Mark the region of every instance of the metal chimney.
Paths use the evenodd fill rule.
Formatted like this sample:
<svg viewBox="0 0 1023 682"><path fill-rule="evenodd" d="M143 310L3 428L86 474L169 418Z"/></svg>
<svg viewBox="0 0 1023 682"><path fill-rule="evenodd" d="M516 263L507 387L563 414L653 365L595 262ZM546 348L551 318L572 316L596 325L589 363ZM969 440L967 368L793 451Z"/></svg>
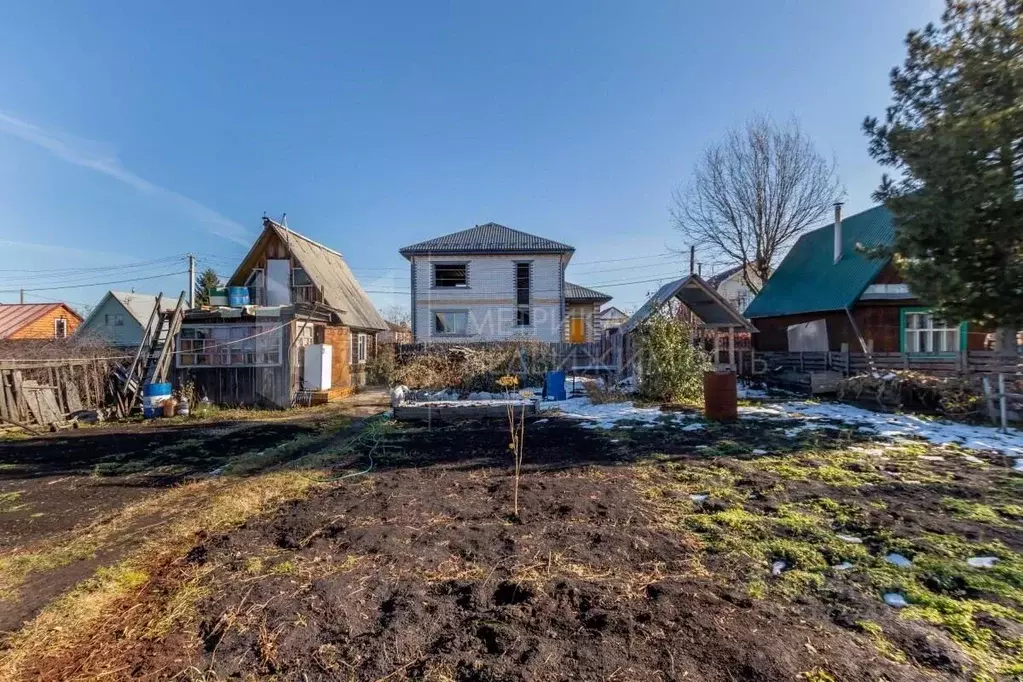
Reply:
<svg viewBox="0 0 1023 682"><path fill-rule="evenodd" d="M841 260L843 253L842 236L842 202L835 202L834 207L834 263L836 264Z"/></svg>

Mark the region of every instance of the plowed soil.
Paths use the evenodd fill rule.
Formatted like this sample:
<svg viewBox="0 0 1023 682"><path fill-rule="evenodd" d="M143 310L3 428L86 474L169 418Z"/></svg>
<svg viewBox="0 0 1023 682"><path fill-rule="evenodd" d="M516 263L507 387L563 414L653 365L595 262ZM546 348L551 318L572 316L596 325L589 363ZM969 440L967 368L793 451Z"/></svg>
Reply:
<svg viewBox="0 0 1023 682"><path fill-rule="evenodd" d="M624 456L612 438L557 420L531 427L526 456L532 463L521 480L520 516L512 515L512 480L506 460L506 437L491 423L405 431L403 452L382 458L373 474L343 482L330 491L283 508L278 514L198 545L189 561L212 570L213 594L201 604L194 632L166 647L142 647L132 656L133 678L171 676L159 670L181 670L185 651L189 667L213 679L348 680L419 679L473 681L552 680L875 680L958 679L968 663L939 631L899 621L858 593L838 586L827 601L809 595L789 600L754 599L704 569L705 551L692 536L677 531L636 489L643 472L620 463ZM889 660L853 626L856 618L878 618L913 657L910 663ZM661 452L674 446L677 460L697 457L682 440L708 437L676 433L656 444Z"/></svg>

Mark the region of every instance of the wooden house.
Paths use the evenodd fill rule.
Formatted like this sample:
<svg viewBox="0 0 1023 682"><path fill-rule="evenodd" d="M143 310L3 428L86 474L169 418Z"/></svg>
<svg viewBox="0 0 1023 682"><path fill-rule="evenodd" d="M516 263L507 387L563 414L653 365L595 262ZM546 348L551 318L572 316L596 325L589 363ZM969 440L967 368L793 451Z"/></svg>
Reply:
<svg viewBox="0 0 1023 682"><path fill-rule="evenodd" d="M366 366L375 353L375 334L388 328L340 253L311 240L265 217L263 231L226 284L230 287L248 287L250 305L187 311L180 334L176 359L176 381L180 384L192 382L200 395L218 403L286 407L305 400L326 400L345 396L366 383ZM304 348L314 343L331 346L330 390L315 390L305 375Z"/></svg>
<svg viewBox="0 0 1023 682"><path fill-rule="evenodd" d="M82 317L65 303L55 302L56 303L0 304L0 340L27 340L44 341L67 338L73 334L82 321Z"/></svg>
<svg viewBox="0 0 1023 682"><path fill-rule="evenodd" d="M885 207L879 206L843 219L840 205L836 205L834 223L803 234L744 313L759 331L754 340L756 350L803 352L847 350L936 354L983 349L988 332L965 323L938 320L911 292L889 256L871 257L870 249L892 245L895 235L892 215Z"/></svg>

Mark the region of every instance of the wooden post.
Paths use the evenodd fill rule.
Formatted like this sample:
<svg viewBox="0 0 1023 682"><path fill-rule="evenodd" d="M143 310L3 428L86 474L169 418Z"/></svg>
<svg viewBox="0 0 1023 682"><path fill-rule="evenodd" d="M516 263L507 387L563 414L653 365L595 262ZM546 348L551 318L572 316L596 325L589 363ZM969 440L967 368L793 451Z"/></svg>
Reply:
<svg viewBox="0 0 1023 682"><path fill-rule="evenodd" d="M999 409L1001 425L1000 429L1003 433L1008 431L1007 406L1007 399L1004 374L1000 373L998 377L999 399Z"/></svg>
<svg viewBox="0 0 1023 682"><path fill-rule="evenodd" d="M720 336L716 329L712 331L713 335L713 364L715 365L719 364L720 350Z"/></svg>
<svg viewBox="0 0 1023 682"><path fill-rule="evenodd" d="M92 394L86 365L81 365L82 382L85 393L85 407L88 409L95 407L92 400Z"/></svg>
<svg viewBox="0 0 1023 682"><path fill-rule="evenodd" d="M993 400L991 384L988 376L986 375L982 377L982 383L988 415L993 423L996 421L994 404Z"/></svg>
<svg viewBox="0 0 1023 682"><path fill-rule="evenodd" d="M732 371L737 373L737 369L735 351L735 331L734 327L729 327L728 332L729 336L728 339L729 361Z"/></svg>
<svg viewBox="0 0 1023 682"><path fill-rule="evenodd" d="M12 370L12 380L14 396L17 406L20 415L27 421L28 417L27 405L26 400L24 395L22 374L20 370Z"/></svg>

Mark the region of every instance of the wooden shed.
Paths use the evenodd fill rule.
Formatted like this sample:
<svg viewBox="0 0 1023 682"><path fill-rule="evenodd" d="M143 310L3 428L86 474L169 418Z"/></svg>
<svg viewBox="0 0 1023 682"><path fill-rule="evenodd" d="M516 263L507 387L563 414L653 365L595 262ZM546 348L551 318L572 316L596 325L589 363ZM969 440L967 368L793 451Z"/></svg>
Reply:
<svg viewBox="0 0 1023 682"><path fill-rule="evenodd" d="M204 395L214 402L238 405L254 404L287 407L297 402L330 400L347 395L367 382L367 366L375 354L376 334L388 328L339 252L313 241L266 217L263 231L228 282L228 287L247 287L250 305L187 311L179 337L175 378L178 383L193 382L200 396ZM311 344L331 345L331 389L310 394L310 387L303 383L304 349Z"/></svg>

